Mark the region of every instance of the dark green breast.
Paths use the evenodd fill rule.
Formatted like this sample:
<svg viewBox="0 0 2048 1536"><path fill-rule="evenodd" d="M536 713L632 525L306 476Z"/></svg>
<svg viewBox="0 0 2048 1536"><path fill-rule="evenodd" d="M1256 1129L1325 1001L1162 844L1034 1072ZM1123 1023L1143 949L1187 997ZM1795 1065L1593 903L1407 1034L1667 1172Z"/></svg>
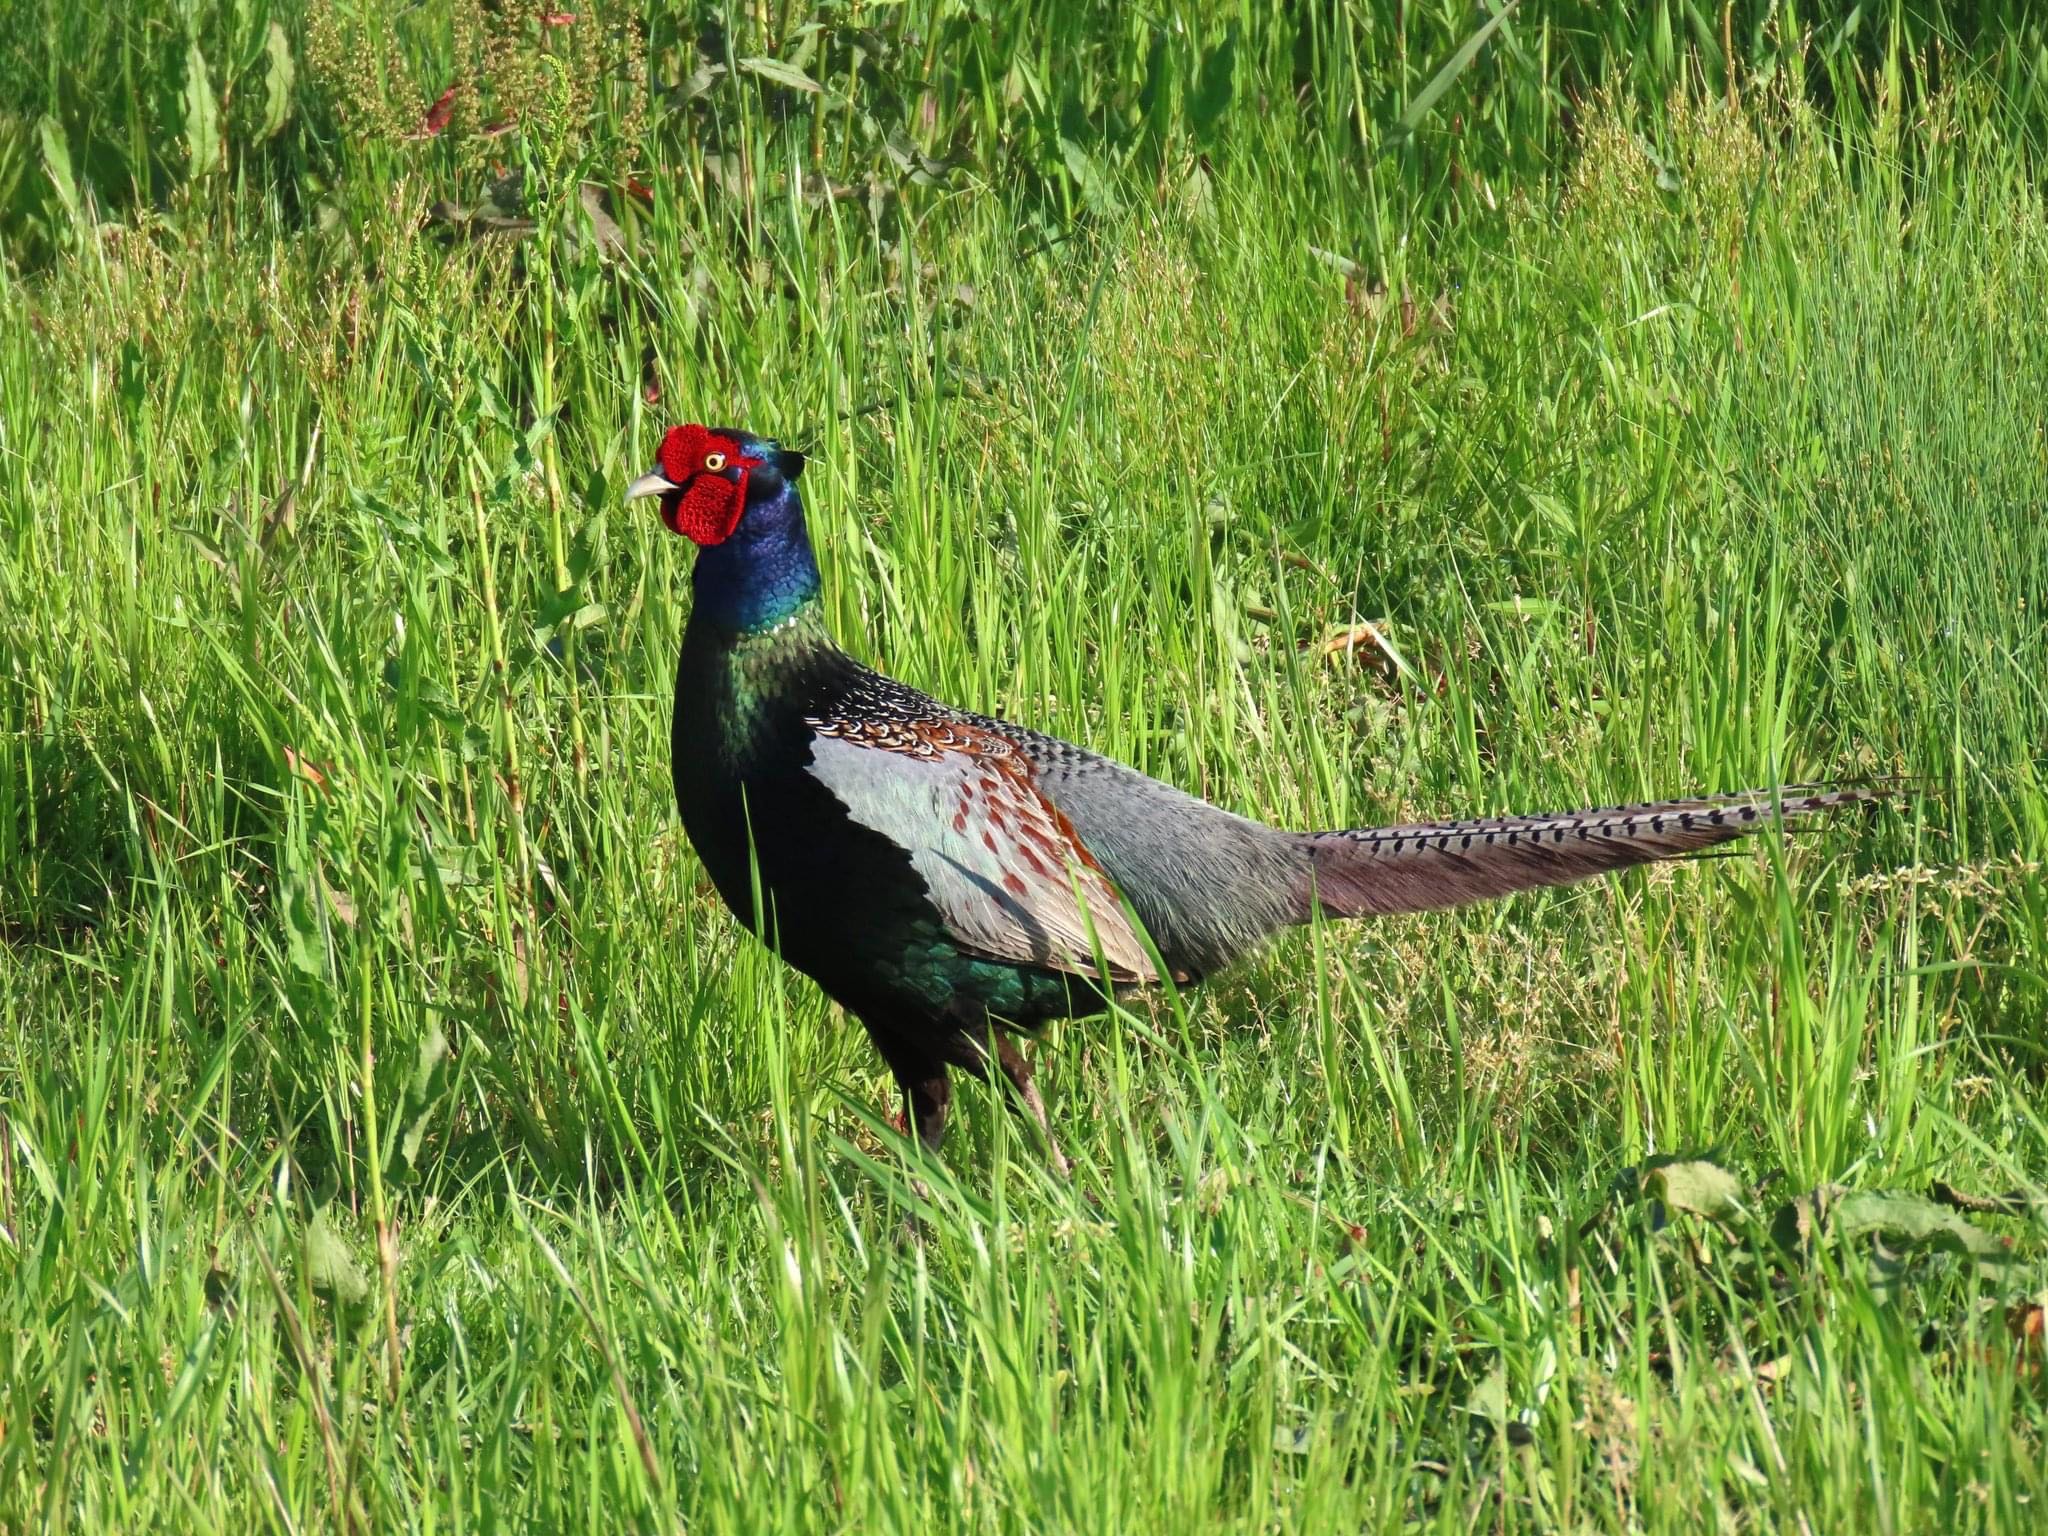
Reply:
<svg viewBox="0 0 2048 1536"><path fill-rule="evenodd" d="M940 718L954 712L859 665L832 644L814 602L777 626L735 636L692 618L678 662L671 759L677 803L686 832L729 909L849 1010L887 1026L893 1015L921 1015L975 1029L988 1014L1020 1026L1101 1006L1092 989L1063 974L969 954L951 940L905 848L851 819L844 805L808 772L814 721L879 709L923 709Z"/></svg>

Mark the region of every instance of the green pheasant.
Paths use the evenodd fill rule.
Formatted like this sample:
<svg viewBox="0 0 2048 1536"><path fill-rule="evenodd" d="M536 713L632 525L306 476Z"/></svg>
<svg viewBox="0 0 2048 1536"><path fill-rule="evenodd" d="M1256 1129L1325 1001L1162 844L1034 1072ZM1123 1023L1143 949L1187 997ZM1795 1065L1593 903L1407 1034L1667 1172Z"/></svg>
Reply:
<svg viewBox="0 0 2048 1536"><path fill-rule="evenodd" d="M1092 752L1007 722L951 707L861 665L836 646L822 619L819 578L798 493L803 457L744 431L683 425L664 436L657 468L633 483L628 498L658 497L664 524L698 544L692 608L677 667L672 745L675 796L686 831L729 909L863 1023L904 1092L918 1136L936 1150L947 1118L950 1068L1003 1071L1043 1128L1046 1112L1013 1037L1052 1019L1100 1009L1103 989L1202 979L1313 914L1341 918L1438 909L1698 851L1782 820L1795 823L1884 797L1883 789L1798 787L1566 813L1302 833L1276 829L1221 809Z"/></svg>

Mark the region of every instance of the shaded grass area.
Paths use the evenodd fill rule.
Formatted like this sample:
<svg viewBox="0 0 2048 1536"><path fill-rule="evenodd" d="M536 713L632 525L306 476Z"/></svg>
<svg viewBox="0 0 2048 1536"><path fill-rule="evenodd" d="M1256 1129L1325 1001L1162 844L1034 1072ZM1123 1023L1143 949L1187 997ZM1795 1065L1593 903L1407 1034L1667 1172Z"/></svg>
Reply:
<svg viewBox="0 0 2048 1536"><path fill-rule="evenodd" d="M0 1522L12 1527L1180 1528L2019 1529L2042 1498L2040 1022L2048 1005L2048 635L2042 164L2008 51L1937 82L1914 52L1802 54L1824 92L1758 43L1736 109L1712 69L1672 96L1652 72L1564 106L1536 28L1506 28L1398 154L1372 150L1472 25L1461 7L1409 61L1376 32L1237 33L1228 92L1212 98L1228 17L1175 35L1185 69L1153 136L1054 139L1033 180L994 158L1004 90L943 98L998 125L969 160L874 197L801 196L811 142L850 181L868 129L758 93L653 114L653 197L615 196L624 254L602 249L579 188L626 138L624 109L565 96L511 139L329 141L356 87L310 68L272 180L154 192L112 226L46 234L0 325L0 1226ZM1900 771L1921 781L1897 811L1774 848L1458 913L1302 933L1199 993L1053 1031L1040 1059L1076 1182L1058 1186L990 1094L971 1090L944 1168L905 1149L860 1032L734 930L679 836L667 796L668 692L688 551L616 500L671 419L729 420L801 442L834 623L851 649L928 690L1060 732L1267 820L1330 826ZM1770 1224L1804 1192L1923 1190L1933 1181L2022 1199L1971 1220L2010 1253ZM471 238L427 210L497 179L481 143L523 171L528 238ZM1712 1156L1740 1193L1706 1214L1616 1178L1672 1153ZM1099 106L1148 67L1150 34L1104 31L1082 93ZM456 45L422 21L398 57L427 82ZM799 55L735 28L730 60Z"/></svg>

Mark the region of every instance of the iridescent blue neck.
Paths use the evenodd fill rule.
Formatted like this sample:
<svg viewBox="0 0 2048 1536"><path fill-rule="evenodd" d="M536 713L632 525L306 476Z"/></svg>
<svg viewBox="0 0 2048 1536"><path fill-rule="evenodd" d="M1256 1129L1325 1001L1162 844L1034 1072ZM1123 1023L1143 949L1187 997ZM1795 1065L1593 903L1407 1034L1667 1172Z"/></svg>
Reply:
<svg viewBox="0 0 2048 1536"><path fill-rule="evenodd" d="M735 532L724 542L699 550L693 574L693 623L700 617L732 635L759 632L784 622L817 598L821 581L809 541L796 487L785 482L771 495L750 502Z"/></svg>

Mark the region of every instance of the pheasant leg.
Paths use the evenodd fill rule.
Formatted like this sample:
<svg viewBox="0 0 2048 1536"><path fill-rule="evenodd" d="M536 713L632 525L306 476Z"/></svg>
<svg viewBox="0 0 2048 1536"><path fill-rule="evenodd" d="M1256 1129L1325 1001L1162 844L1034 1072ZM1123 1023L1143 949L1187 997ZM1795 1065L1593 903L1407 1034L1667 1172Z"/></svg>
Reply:
<svg viewBox="0 0 2048 1536"><path fill-rule="evenodd" d="M947 1067L939 1064L927 1074L901 1081L905 1093L909 1123L925 1149L935 1155L940 1151L950 1106L951 1088Z"/></svg>
<svg viewBox="0 0 2048 1536"><path fill-rule="evenodd" d="M1047 1111L1034 1079L1034 1070L1029 1060L1006 1038L998 1036L995 1042L998 1063L1005 1077L1015 1089L1024 1107L1043 1135L1052 1166L1063 1181L1070 1176L1070 1167L1051 1129Z"/></svg>

